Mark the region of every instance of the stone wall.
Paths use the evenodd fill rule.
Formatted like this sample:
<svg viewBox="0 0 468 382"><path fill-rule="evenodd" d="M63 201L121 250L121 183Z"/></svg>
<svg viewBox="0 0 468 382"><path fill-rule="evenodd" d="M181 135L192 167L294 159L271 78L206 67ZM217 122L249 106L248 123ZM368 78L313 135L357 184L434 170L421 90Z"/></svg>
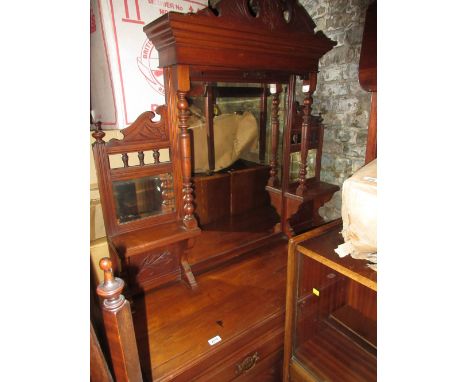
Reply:
<svg viewBox="0 0 468 382"><path fill-rule="evenodd" d="M367 136L367 130L370 106L370 94L361 88L358 79L358 71L362 36L365 18L365 11L372 0L299 0L312 17L317 26L316 30L320 30L332 40L337 41L337 45L320 60L317 86L314 96L313 112L322 114L325 129L321 177L323 181L339 185L364 164ZM327 221L341 216L341 192L337 192L331 201L321 208L320 213Z"/></svg>

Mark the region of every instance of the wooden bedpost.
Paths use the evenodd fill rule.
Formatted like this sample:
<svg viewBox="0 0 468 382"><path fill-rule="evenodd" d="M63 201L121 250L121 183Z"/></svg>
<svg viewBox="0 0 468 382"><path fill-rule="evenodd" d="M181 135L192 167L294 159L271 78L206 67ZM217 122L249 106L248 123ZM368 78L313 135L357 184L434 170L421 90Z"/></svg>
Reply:
<svg viewBox="0 0 468 382"><path fill-rule="evenodd" d="M104 272L104 280L97 288L97 293L102 299L101 307L106 335L111 355L113 370L117 382L124 381L138 382L143 381L131 312L130 304L121 293L125 284L122 279L113 277L112 263L110 259L106 257L100 260L99 266Z"/></svg>

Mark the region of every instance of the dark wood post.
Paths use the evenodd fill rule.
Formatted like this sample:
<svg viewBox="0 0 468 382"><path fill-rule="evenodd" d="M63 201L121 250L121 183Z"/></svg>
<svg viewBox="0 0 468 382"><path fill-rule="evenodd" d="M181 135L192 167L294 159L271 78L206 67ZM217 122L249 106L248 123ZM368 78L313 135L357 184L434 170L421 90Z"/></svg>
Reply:
<svg viewBox="0 0 468 382"><path fill-rule="evenodd" d="M265 163L266 141L266 135L267 113L267 88L264 83L260 103L260 114L259 129L260 127L259 134L259 160L261 164Z"/></svg>
<svg viewBox="0 0 468 382"><path fill-rule="evenodd" d="M320 119L320 122L318 128L318 142L316 155L315 174L315 180L316 182L320 181L321 164L322 152L324 133L324 128Z"/></svg>
<svg viewBox="0 0 468 382"><path fill-rule="evenodd" d="M211 85L207 84L205 88L205 111L206 123L208 156L209 172L213 172L215 169L215 158L214 135L214 106L216 99L213 89Z"/></svg>
<svg viewBox="0 0 468 382"><path fill-rule="evenodd" d="M366 164L377 158L377 91L371 93L371 106L369 119L367 145L365 159L365 164Z"/></svg>
<svg viewBox="0 0 468 382"><path fill-rule="evenodd" d="M272 135L271 136L271 148L270 171L270 177L268 181L268 186L275 187L279 186L279 179L277 175L278 171L278 158L277 160L278 152L279 130L279 119L278 115L279 107L279 95L282 89L280 84L276 84L271 88L273 97L272 99L271 118Z"/></svg>
<svg viewBox="0 0 468 382"><path fill-rule="evenodd" d="M177 94L177 99L178 119L180 131L180 138L182 162L182 188L184 205L183 204L184 215L183 222L185 227L189 229L194 229L198 227L197 221L193 215L194 210L193 201L193 190L191 186L191 150L190 135L188 132L188 120L190 116L190 112L188 108L188 103L186 96L190 89L189 70L188 66L180 65L177 68L177 83L178 87Z"/></svg>
<svg viewBox="0 0 468 382"><path fill-rule="evenodd" d="M300 196L304 195L307 189L306 183L307 171L307 165L309 142L309 135L311 128L311 119L312 121L311 113L312 99L311 95L315 90L317 79L317 73L311 73L309 79L303 82L303 89L305 96L303 103L303 118L301 138L301 162L299 174L299 184L296 190L296 194Z"/></svg>
<svg viewBox="0 0 468 382"><path fill-rule="evenodd" d="M130 306L129 302L125 298L121 293L125 285L124 281L119 278L114 278L111 261L108 257L101 259L99 264L104 273L104 282L97 287L97 293L102 299L101 307L106 335L110 351L114 373L117 382L123 381L138 382L143 381L142 376Z"/></svg>

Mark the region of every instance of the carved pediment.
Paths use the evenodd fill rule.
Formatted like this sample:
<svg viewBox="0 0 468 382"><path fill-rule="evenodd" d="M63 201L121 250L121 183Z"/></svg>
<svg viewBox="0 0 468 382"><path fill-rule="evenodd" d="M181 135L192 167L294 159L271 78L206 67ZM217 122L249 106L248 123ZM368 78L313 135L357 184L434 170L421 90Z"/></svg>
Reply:
<svg viewBox="0 0 468 382"><path fill-rule="evenodd" d="M307 12L297 0L222 0L213 7L208 7L193 14L183 14L171 12L148 24L143 29L158 51L160 66L164 67L179 64L208 67L247 69L252 71L267 70L286 71L290 73L317 72L318 68L318 60L336 44L321 32L313 32L316 26Z"/></svg>
<svg viewBox="0 0 468 382"><path fill-rule="evenodd" d="M169 140L167 124L167 107L164 105L157 108L156 112L161 118L158 122L152 121L156 114L151 111L144 112L130 125L121 131L124 137L122 140L113 139L109 141L108 146L117 146L126 145L139 142L151 143L166 142Z"/></svg>
<svg viewBox="0 0 468 382"><path fill-rule="evenodd" d="M295 0L222 0L217 3L213 8L211 6L199 11L197 14L211 16L240 21L254 25L262 25L271 32L283 32L300 31L313 33L316 26L312 19L302 6Z"/></svg>

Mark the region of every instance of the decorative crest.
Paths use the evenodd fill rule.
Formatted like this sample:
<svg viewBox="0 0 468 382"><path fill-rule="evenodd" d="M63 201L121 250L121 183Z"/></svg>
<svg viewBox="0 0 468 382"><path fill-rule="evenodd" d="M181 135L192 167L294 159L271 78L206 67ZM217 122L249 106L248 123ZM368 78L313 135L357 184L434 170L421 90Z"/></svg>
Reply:
<svg viewBox="0 0 468 382"><path fill-rule="evenodd" d="M115 146L124 145L133 142L142 142L140 141L149 142L165 142L169 140L166 121L167 119L167 109L165 104L156 108L156 113L161 116L160 121L156 122L152 120L155 116L155 112L149 111L144 112L129 126L121 131L124 137L122 140L112 139L107 146Z"/></svg>
<svg viewBox="0 0 468 382"><path fill-rule="evenodd" d="M143 27L148 38L158 51L160 68L179 64L208 67L242 70L257 71L281 71L298 74L307 73L314 73L318 71L318 60L336 44L320 31L314 32L316 26L309 14L297 0L221 0L213 7L208 7L193 14L185 14L170 12ZM223 49L230 54L219 54Z"/></svg>
<svg viewBox="0 0 468 382"><path fill-rule="evenodd" d="M214 7L210 6L196 13L200 15L213 16L223 18L242 19L246 22L250 21L255 24L262 23L268 30L278 32L286 32L299 27L305 32L314 33L315 24L303 7L299 4L297 0L220 0Z"/></svg>

